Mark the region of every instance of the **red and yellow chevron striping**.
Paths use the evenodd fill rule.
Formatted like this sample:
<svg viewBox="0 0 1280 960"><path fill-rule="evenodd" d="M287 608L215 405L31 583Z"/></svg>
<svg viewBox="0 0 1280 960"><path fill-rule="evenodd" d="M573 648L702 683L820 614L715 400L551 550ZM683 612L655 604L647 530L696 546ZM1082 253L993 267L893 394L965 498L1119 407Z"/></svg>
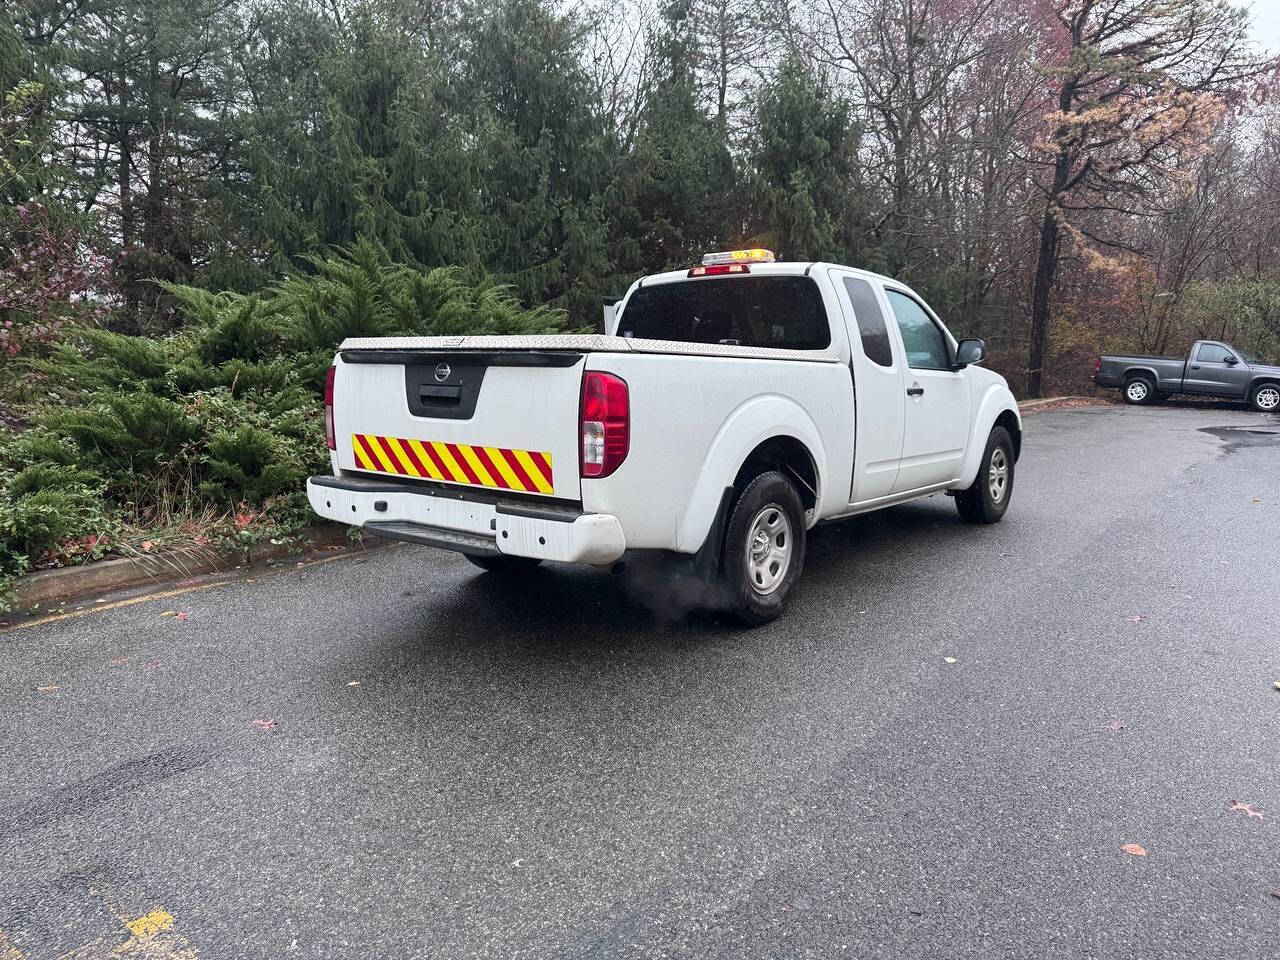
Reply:
<svg viewBox="0 0 1280 960"><path fill-rule="evenodd" d="M547 494L554 493L551 453L453 443L446 443L362 434L352 434L352 445L357 465L362 469L446 482Z"/></svg>

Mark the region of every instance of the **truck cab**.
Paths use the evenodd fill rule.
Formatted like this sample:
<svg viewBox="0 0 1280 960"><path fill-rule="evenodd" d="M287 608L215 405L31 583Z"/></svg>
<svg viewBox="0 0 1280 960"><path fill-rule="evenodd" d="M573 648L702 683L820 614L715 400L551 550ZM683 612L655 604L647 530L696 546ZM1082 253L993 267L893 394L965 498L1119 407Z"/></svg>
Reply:
<svg viewBox="0 0 1280 960"><path fill-rule="evenodd" d="M659 551L683 560L716 587L719 600L747 624L777 617L803 565L806 531L815 524L946 491L954 495L963 518L982 523L998 521L1008 507L1022 436L1017 407L1003 378L979 365L985 353L981 340L957 341L919 295L891 278L831 263L777 263L766 250L709 254L701 265L639 279L607 316L605 334L540 337L420 337L346 341L334 361L327 413L333 476L311 478L307 489L315 511L376 533L462 552L484 569L507 574L547 559L610 566L632 551Z"/></svg>

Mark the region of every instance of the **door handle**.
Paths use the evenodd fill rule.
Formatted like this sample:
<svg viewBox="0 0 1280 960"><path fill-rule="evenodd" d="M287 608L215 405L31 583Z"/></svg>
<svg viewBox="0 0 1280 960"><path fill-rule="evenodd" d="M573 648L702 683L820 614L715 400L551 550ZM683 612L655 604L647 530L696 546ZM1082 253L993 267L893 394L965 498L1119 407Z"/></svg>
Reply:
<svg viewBox="0 0 1280 960"><path fill-rule="evenodd" d="M907 388L906 392L908 396L922 396L925 392L923 387L918 384L913 384L912 386Z"/></svg>
<svg viewBox="0 0 1280 960"><path fill-rule="evenodd" d="M1194 364L1190 366L1192 370L1199 370L1200 366L1198 364Z"/></svg>

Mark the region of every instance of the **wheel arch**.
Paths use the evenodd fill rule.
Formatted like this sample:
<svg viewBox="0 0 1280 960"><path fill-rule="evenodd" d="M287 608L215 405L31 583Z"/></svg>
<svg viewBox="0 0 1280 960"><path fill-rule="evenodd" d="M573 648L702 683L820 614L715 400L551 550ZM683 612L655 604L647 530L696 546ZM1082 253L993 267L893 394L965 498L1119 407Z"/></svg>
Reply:
<svg viewBox="0 0 1280 960"><path fill-rule="evenodd" d="M1153 368L1142 366L1129 366L1123 372L1121 378L1121 384L1122 388L1130 379L1140 376L1151 381L1153 390L1158 389L1159 383L1159 376Z"/></svg>
<svg viewBox="0 0 1280 960"><path fill-rule="evenodd" d="M962 463L959 480L952 488L959 489L967 488L976 477L990 433L998 425L1005 426L1013 438L1015 461L1020 457L1022 442L1021 420L1014 397L1005 385L993 385L982 396L976 407L965 457Z"/></svg>
<svg viewBox="0 0 1280 960"><path fill-rule="evenodd" d="M739 490L755 476L770 470L777 470L792 479L796 486L805 509L810 510L817 506L819 478L816 462L805 444L795 437L788 434L778 434L760 443L748 453L734 478L733 487Z"/></svg>
<svg viewBox="0 0 1280 960"><path fill-rule="evenodd" d="M792 399L774 394L755 396L738 407L727 417L707 450L692 494L679 520L676 551L690 553L699 550L711 529L726 488L733 488L750 474L769 467L779 467L794 480L806 509L815 519L820 513L829 465L818 428L806 411Z"/></svg>
<svg viewBox="0 0 1280 960"><path fill-rule="evenodd" d="M1020 457L1022 442L1022 428L1019 420L1012 410L1005 409L999 414L993 424L993 429L997 426L1003 426L1011 435L1015 463Z"/></svg>

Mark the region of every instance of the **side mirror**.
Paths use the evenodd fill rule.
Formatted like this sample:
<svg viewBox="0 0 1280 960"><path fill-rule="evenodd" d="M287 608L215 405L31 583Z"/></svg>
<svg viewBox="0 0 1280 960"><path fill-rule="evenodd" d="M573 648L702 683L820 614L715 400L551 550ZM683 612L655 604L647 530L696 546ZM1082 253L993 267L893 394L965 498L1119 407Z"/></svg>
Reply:
<svg viewBox="0 0 1280 960"><path fill-rule="evenodd" d="M1239 362L1237 358L1231 355L1224 356L1223 362L1230 366L1234 366Z"/></svg>
<svg viewBox="0 0 1280 960"><path fill-rule="evenodd" d="M959 369L981 361L985 358L985 344L983 340L974 338L959 341L956 351L955 368Z"/></svg>

